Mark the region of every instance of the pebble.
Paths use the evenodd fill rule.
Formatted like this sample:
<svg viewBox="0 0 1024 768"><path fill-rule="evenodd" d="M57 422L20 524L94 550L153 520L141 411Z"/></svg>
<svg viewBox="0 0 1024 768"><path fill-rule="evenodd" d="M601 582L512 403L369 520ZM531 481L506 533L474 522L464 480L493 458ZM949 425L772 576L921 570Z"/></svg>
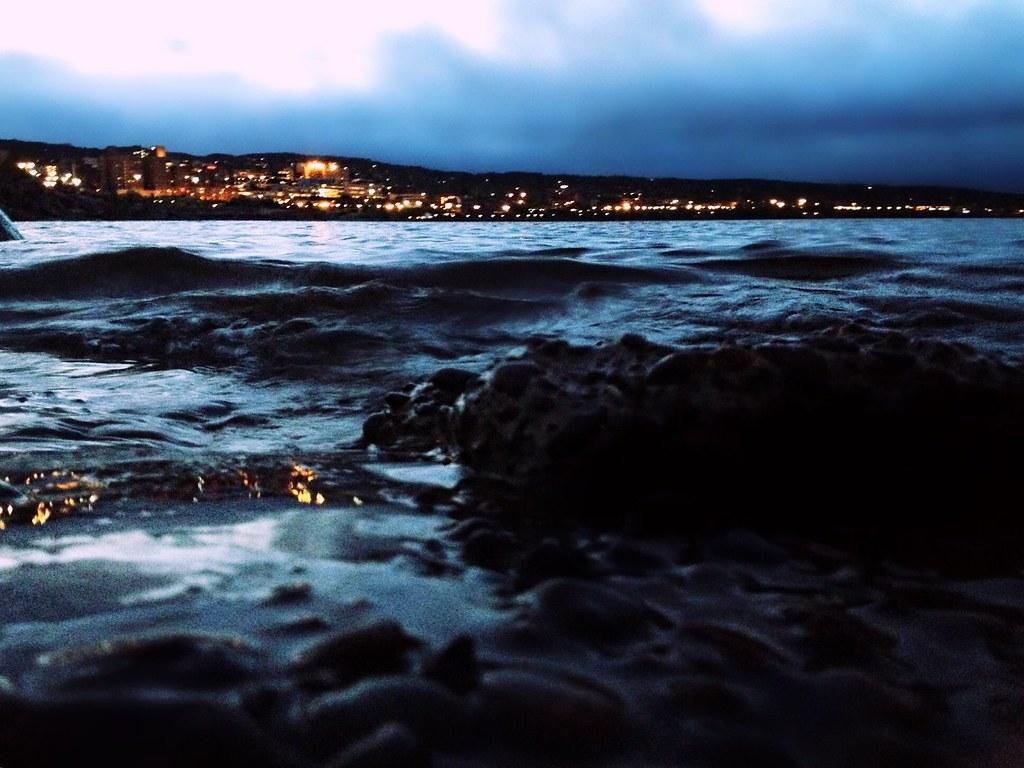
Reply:
<svg viewBox="0 0 1024 768"><path fill-rule="evenodd" d="M514 560L512 567L516 587L520 589L529 588L553 578L588 578L594 573L594 564L584 551L552 539L547 539L518 556Z"/></svg>
<svg viewBox="0 0 1024 768"><path fill-rule="evenodd" d="M490 570L503 571L508 569L516 548L516 539L509 532L483 528L475 531L468 535L463 542L462 551L463 559L469 564Z"/></svg>
<svg viewBox="0 0 1024 768"><path fill-rule="evenodd" d="M163 636L119 639L81 647L66 649L41 656L38 665L45 675L55 678L54 683L62 688L80 690L120 689L160 687L203 689L218 689L251 679L256 674L255 651L250 645L238 639L192 634L175 634Z"/></svg>
<svg viewBox="0 0 1024 768"><path fill-rule="evenodd" d="M330 686L344 686L366 677L405 672L409 666L407 655L410 650L422 644L419 640L408 635L398 623L391 620L380 620L363 627L341 632L313 646L302 653L293 665L293 669L306 677L307 681Z"/></svg>
<svg viewBox="0 0 1024 768"><path fill-rule="evenodd" d="M476 654L475 642L468 635L461 635L448 642L444 647L424 661L421 673L426 677L440 683L450 690L458 694L465 694L475 689L479 682L480 672Z"/></svg>
<svg viewBox="0 0 1024 768"><path fill-rule="evenodd" d="M623 701L613 692L528 670L500 670L485 674L482 681L478 714L481 729L511 747L525 752L576 755L612 752L621 747L628 735L629 718Z"/></svg>
<svg viewBox="0 0 1024 768"><path fill-rule="evenodd" d="M391 722L385 724L369 735L357 741L327 762L326 768L428 768L430 764L429 753L423 749L415 733L406 726L400 723Z"/></svg>
<svg viewBox="0 0 1024 768"><path fill-rule="evenodd" d="M297 581L291 583L278 585L273 588L269 596L263 601L263 605L270 606L290 605L308 600L312 593L312 587L308 582L302 581Z"/></svg>
<svg viewBox="0 0 1024 768"><path fill-rule="evenodd" d="M465 741L468 736L465 707L461 700L441 685L424 679L405 676L388 676L365 680L345 690L326 694L316 699L307 707L300 727L307 748L313 753L329 755L372 733L388 723L400 723L411 731L424 745L432 747L454 747Z"/></svg>
<svg viewBox="0 0 1024 768"><path fill-rule="evenodd" d="M606 585L573 579L556 579L544 583L535 591L536 613L540 620L559 629L564 632L592 640L616 642L635 637L647 630L645 605L640 601L632 598Z"/></svg>
<svg viewBox="0 0 1024 768"><path fill-rule="evenodd" d="M5 768L64 768L82 765L101 765L107 768L180 768L184 766L216 766L220 768L300 768L306 764L288 748L264 735L248 715L232 707L191 698L166 698L104 695L100 697L79 697L55 700L27 700L14 697L0 697L0 759Z"/></svg>

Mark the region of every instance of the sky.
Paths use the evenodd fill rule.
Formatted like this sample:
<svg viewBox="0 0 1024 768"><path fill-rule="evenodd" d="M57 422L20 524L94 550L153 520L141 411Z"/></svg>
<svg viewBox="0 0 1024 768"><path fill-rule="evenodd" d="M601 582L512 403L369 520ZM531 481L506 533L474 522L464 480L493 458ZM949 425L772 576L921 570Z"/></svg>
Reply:
<svg viewBox="0 0 1024 768"><path fill-rule="evenodd" d="M487 171L513 170L699 178L763 178L845 182L945 184L1024 192L1024 0L450 0L446 2L314 0L291 2L190 0L151 4L125 0L51 0L45 4L11 3L0 14L0 136L94 146L141 144L194 153L282 151L364 157L452 170Z"/></svg>

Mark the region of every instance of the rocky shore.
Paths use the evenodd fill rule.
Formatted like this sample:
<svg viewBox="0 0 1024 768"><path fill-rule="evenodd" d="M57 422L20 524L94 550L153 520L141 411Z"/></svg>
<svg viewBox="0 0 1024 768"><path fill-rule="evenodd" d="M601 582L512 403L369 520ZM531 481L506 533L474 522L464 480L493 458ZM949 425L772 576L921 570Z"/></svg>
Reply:
<svg viewBox="0 0 1024 768"><path fill-rule="evenodd" d="M364 494L358 472L329 490L323 507L262 513L251 505L192 508L187 517L173 503L151 508L164 527L136 535L129 514L60 537L0 551L0 584L7 597L0 637L0 764L7 768L101 762L109 765L326 766L699 766L710 767L1013 766L1024 752L1024 561L1019 544L1019 436L1024 425L1024 378L1019 370L960 345L919 341L849 325L794 344L676 350L633 336L591 348L537 338L483 374L451 368L389 395L364 426L361 468L389 481ZM138 558L97 555L103 543L131 541ZM446 464L461 467L456 482L436 481ZM145 570L154 561L173 564L162 572Z"/></svg>

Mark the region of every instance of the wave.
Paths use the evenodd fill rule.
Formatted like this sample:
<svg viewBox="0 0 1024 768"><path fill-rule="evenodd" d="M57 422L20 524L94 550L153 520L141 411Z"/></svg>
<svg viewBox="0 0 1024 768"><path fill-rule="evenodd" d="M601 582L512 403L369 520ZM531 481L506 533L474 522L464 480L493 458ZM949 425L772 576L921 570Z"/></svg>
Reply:
<svg viewBox="0 0 1024 768"><path fill-rule="evenodd" d="M631 283L676 283L694 281L694 275L682 269L598 263L568 257L581 255L588 249L574 248L549 249L543 256L483 257L399 267L371 267L318 263L313 265L278 262L247 262L208 258L175 248L140 247L79 257L0 271L0 294L13 300L54 298L73 299L162 296L186 292L254 288L276 284L297 289L350 287L375 281L406 287L469 289L504 292L571 291L581 283L599 281Z"/></svg>
<svg viewBox="0 0 1024 768"><path fill-rule="evenodd" d="M119 251L99 253L0 271L0 292L11 299L26 298L83 298L158 295L192 290L240 286L263 280L271 280L287 268L265 264L208 259L177 248L139 247Z"/></svg>
<svg viewBox="0 0 1024 768"><path fill-rule="evenodd" d="M816 253L770 248L763 244L753 244L758 247L745 246L744 250L750 250L758 255L749 257L709 259L693 263L694 266L713 271L732 273L761 278L803 281L820 281L859 276L867 273L892 269L900 263L887 254L870 251L849 251L825 253Z"/></svg>

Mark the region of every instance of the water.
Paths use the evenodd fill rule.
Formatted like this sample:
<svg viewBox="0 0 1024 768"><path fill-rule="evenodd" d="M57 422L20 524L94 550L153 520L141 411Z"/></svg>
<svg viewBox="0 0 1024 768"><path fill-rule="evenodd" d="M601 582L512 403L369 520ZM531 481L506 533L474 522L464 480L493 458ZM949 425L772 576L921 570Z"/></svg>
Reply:
<svg viewBox="0 0 1024 768"><path fill-rule="evenodd" d="M990 377L995 365L960 365L979 355L1018 371L1024 360L1024 221L811 222L454 224L184 222L26 223L23 240L0 245L0 522L0 701L10 689L56 714L35 720L65 728L79 721L67 692L84 694L84 715L104 696L167 729L160 701L215 701L232 708L252 699L251 681L269 681L267 703L248 711L273 738L316 692L295 676L294 659L326 633L389 618L423 642L421 657L468 633L488 669L552 676L538 691L602 690L622 699L650 759L624 757L618 765L679 763L674 733L696 744L720 742L718 720L678 720L663 683L674 673L680 685L712 663L708 643L722 645L722 678L752 686L747 660L797 659L742 701L766 702L762 733L783 735L814 764L843 748L853 715L899 734L905 704L863 708L860 691L800 660L821 627L851 627L852 651L827 632L819 646L875 670L865 646L905 630L912 571L893 571L895 603L878 597L888 575L836 555L795 544L791 556L746 533L707 544L704 562L691 562L694 549L671 540L623 542L607 533L543 540L533 566L604 579L595 592L586 582L513 583L480 565L444 513L452 507L422 505L424 488L455 488L461 467L360 446L363 422L384 400L447 366L481 372L542 336L590 346L635 333L659 343L693 349L840 339L839 375L883 375L853 393L882 391L907 361L890 350L921 349L955 363L941 375ZM935 631L934 575L921 576L922 630L907 643L880 644L880 674L901 670L869 690L961 690L963 680L1007 681L1018 654L994 646L982 665L977 652L996 638L984 621L976 639L959 622ZM940 719L935 731L971 758L1004 735L962 726L1001 722L978 704L1004 694L994 688L970 692L957 706L921 706ZM117 753L119 717L100 720L70 744L104 755ZM837 503L857 489L872 502L885 496L839 461L837 488L819 497ZM978 414L997 426L985 389L956 388L941 387L974 397L961 423ZM1019 607L1020 579L988 583L995 598ZM829 722L807 746L789 727L811 716ZM858 339L897 341L860 366ZM911 493L933 475L893 466L887 479L907 477ZM14 727L26 756L50 739ZM784 467L784 483L807 484L807 464ZM238 682L216 673L223 658L242 670ZM894 466L902 459L898 444L881 451ZM718 408L713 385L697 401ZM990 621L1005 621L1001 602ZM840 734L818 746L819 733Z"/></svg>
<svg viewBox="0 0 1024 768"><path fill-rule="evenodd" d="M480 370L537 334L586 345L634 332L669 344L696 345L798 338L847 323L970 344L1013 361L1024 356L1024 228L1019 221L882 221L560 224L442 224L189 222L25 223L26 241L0 244L0 461L8 472L77 467L95 471L145 459L210 467L268 457L325 457L349 447L383 394L452 364Z"/></svg>

